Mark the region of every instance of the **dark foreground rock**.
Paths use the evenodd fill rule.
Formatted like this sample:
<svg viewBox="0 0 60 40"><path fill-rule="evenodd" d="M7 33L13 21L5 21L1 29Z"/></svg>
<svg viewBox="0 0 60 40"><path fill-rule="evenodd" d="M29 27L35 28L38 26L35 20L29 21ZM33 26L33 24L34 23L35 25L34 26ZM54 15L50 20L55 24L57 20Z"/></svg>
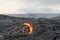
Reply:
<svg viewBox="0 0 60 40"><path fill-rule="evenodd" d="M0 18L0 40L60 40L60 20L56 19L55 20L53 19L39 18L38 19L32 18L27 18L19 17L21 18L17 17L11 17L3 15L1 15ZM33 26L33 30L34 28L32 35L29 35L27 32L25 33L20 32L20 30L23 26L24 28L23 23L26 23L24 22L31 23ZM18 30L14 30L14 28L17 26L19 29Z"/></svg>

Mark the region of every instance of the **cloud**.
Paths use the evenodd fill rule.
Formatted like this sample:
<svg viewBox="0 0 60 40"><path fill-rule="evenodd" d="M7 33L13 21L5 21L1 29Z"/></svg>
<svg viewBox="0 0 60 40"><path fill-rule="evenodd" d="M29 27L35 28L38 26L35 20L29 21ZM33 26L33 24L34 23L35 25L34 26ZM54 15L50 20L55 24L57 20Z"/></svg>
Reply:
<svg viewBox="0 0 60 40"><path fill-rule="evenodd" d="M26 8L17 9L20 11L26 12L29 13L60 13L60 0L24 0L26 1L22 0L26 5L27 3ZM32 5L33 5L33 6L32 7Z"/></svg>
<svg viewBox="0 0 60 40"><path fill-rule="evenodd" d="M26 13L59 13L60 11L59 9L54 8L42 7L44 8L40 7L41 8L23 8L18 10Z"/></svg>
<svg viewBox="0 0 60 40"><path fill-rule="evenodd" d="M39 2L45 4L45 3L52 4L60 4L60 0L23 0L21 1L30 2Z"/></svg>
<svg viewBox="0 0 60 40"><path fill-rule="evenodd" d="M60 0L0 0L0 13L60 13Z"/></svg>

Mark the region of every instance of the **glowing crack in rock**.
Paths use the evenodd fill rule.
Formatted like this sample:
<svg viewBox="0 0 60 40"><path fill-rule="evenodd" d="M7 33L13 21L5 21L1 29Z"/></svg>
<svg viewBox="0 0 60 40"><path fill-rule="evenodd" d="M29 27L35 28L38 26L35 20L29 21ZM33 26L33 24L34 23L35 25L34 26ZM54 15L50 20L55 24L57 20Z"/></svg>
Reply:
<svg viewBox="0 0 60 40"><path fill-rule="evenodd" d="M29 28L29 32L27 32L31 35L33 32L33 26L29 23L24 23L25 26Z"/></svg>

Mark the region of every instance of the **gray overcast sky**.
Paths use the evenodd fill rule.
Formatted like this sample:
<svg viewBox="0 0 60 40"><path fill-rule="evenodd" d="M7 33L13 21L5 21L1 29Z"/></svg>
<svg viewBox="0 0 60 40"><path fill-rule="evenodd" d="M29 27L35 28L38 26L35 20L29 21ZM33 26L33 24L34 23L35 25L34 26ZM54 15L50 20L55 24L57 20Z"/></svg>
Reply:
<svg viewBox="0 0 60 40"><path fill-rule="evenodd" d="M5 13L10 14L14 13L12 14L16 13L14 14L19 13L21 13L19 14L24 13L60 13L60 0L0 0L0 14L7 14Z"/></svg>

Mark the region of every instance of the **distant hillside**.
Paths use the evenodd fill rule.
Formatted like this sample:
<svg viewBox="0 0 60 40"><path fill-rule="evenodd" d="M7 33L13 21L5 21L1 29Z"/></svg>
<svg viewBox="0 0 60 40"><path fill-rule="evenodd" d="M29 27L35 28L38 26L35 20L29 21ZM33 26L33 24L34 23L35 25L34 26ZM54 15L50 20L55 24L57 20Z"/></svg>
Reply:
<svg viewBox="0 0 60 40"><path fill-rule="evenodd" d="M60 15L60 14L7 14L8 16L19 17L24 17L29 18L27 17L32 18L50 18L55 17Z"/></svg>
<svg viewBox="0 0 60 40"><path fill-rule="evenodd" d="M4 15L0 14L0 19L4 19L9 18L11 17L7 15Z"/></svg>
<svg viewBox="0 0 60 40"><path fill-rule="evenodd" d="M58 17L54 17L54 19L60 19L60 16L56 16Z"/></svg>

